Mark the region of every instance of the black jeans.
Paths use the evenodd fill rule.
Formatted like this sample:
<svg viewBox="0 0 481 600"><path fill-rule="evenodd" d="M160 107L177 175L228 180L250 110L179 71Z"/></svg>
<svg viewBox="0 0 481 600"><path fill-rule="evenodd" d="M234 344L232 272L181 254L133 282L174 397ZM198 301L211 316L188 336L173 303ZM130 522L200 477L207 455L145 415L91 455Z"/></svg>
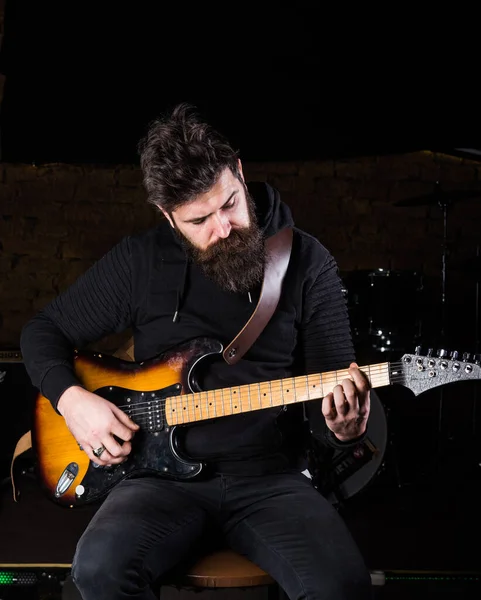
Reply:
<svg viewBox="0 0 481 600"><path fill-rule="evenodd" d="M72 568L72 576L84 600L118 600L125 599L150 600L157 598L151 586L164 575L206 546L206 541L219 533L231 548L247 557L266 571L278 582L291 600L306 599L338 600L371 598L370 574L346 526L335 509L312 485L310 480L301 473L288 473L254 477L217 476L206 481L178 483L150 477L125 481L116 486L96 513L79 541Z"/></svg>

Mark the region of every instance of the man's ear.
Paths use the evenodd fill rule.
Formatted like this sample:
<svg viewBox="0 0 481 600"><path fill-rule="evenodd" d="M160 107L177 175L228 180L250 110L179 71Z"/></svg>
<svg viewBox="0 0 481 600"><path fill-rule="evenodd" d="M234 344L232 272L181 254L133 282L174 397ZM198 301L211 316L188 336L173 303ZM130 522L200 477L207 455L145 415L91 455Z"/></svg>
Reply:
<svg viewBox="0 0 481 600"><path fill-rule="evenodd" d="M242 181L245 183L245 180L243 172L241 160L239 158L238 161L238 167L239 175Z"/></svg>
<svg viewBox="0 0 481 600"><path fill-rule="evenodd" d="M173 229L174 227L174 223L170 214L164 209L160 207L159 208L159 209L163 214L170 224Z"/></svg>

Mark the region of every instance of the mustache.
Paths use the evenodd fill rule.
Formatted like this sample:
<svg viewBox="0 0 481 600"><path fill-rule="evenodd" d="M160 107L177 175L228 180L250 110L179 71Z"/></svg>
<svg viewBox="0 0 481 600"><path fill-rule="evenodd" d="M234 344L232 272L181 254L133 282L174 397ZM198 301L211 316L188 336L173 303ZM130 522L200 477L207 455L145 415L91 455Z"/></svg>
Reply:
<svg viewBox="0 0 481 600"><path fill-rule="evenodd" d="M228 238L222 238L207 248L203 250L195 248L194 252L199 263L205 264L217 260L222 257L224 258L228 255L233 258L238 254L248 251L251 247L252 243L252 232L251 228L231 229Z"/></svg>

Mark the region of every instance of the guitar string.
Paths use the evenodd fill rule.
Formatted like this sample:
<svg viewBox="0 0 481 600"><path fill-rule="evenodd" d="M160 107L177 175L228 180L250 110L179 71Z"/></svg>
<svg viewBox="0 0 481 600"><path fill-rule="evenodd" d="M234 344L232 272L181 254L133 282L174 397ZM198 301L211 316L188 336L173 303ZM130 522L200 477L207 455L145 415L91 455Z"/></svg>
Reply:
<svg viewBox="0 0 481 600"><path fill-rule="evenodd" d="M165 400L169 399L178 404L182 398L189 398L188 402L193 400L193 395L199 395L199 405L203 402L202 395L223 395L229 390L236 390L229 394L229 402L234 394L240 397L242 403L242 393L245 392L249 396L250 392L250 388L255 387L259 388L263 385L271 384L271 382L258 382L241 386L234 386L231 388L226 388L215 390L196 392L190 392L173 396L168 396L165 398L159 398L153 395L150 399L140 402L136 402L117 406L121 409L132 407L138 408L143 407L147 408L150 404L157 403L161 400ZM305 385L298 381L281 380L271 387L273 397L280 393L284 393L284 389L287 385L292 384L293 393L297 393L296 389ZM376 387L385 381L387 373L376 373L370 377L371 384ZM224 404L226 398L214 399L212 405L216 404L218 406ZM334 382L327 379L320 384L324 386ZM301 376L301 378L315 377L315 374L308 376ZM391 380L399 378L395 375ZM268 394L263 393L264 397Z"/></svg>
<svg viewBox="0 0 481 600"><path fill-rule="evenodd" d="M188 413L197 411L201 411L203 402L201 395L209 392L196 392L200 396L197 404L194 407L192 404L194 393L190 393L172 397L164 398L159 398L148 401L120 406L121 409L132 407L131 415L140 416L151 413L154 411L161 411L163 417L166 411L165 406L165 401L161 406L160 402L168 399L175 405L168 411L173 412L179 409L179 406ZM322 395L315 398L309 398L278 404L277 399L283 395L284 391L282 385L277 385L273 390L271 397L276 399L275 406L286 404L293 404L297 402L309 401L309 399L321 399ZM223 407L221 413L225 413L225 398L219 400L214 400L208 404L216 414L219 407ZM384 376L378 377L374 376L370 378L373 388L389 385L385 380ZM391 378L390 384L403 383L405 379L401 376L395 376ZM239 405L243 404L247 400L241 396L243 395L241 390ZM259 410L273 405L262 406L262 398L260 398ZM209 415L205 418L213 418L215 415ZM232 409L230 414L235 414ZM252 407L252 399L250 405ZM154 405L158 404L158 408Z"/></svg>
<svg viewBox="0 0 481 600"><path fill-rule="evenodd" d="M224 396L225 389L220 390L214 390L203 392L196 392L200 397L199 403L195 408L189 404L195 394L191 393L168 398L175 403L175 410L179 409L179 402L182 409L180 413L186 416L190 419L190 413L194 412L194 417L197 410L201 411L201 419L195 418L194 420L201 420L213 418L217 415L218 408L222 406L221 414L225 414ZM138 420L141 425L139 417L149 416L152 421L152 415L156 415L165 418L166 412L172 413L172 409L166 411L165 407L165 403L156 408L148 410L144 410L149 404L156 403L163 399L152 399L152 400L134 404L129 404L118 408L126 408L131 407L135 410L131 411L130 416ZM386 383L386 375L388 370L385 365L380 368L373 367L369 369L370 373L370 380L373 387L378 387L391 384L401 383L405 382L405 377L402 373L391 376L390 382ZM213 408L215 414L202 418L202 394L211 394L215 391L223 397L220 401L214 399ZM283 388L290 383L289 380L280 380L277 384L273 386L274 390L271 397L275 397L279 393L283 394ZM249 409L249 411L240 410L242 412L250 412L250 410L260 410L272 407L272 403L267 406L261 406L257 409ZM261 386L264 382L259 382L255 384L249 384L244 388L250 391L251 386ZM183 406L182 398L188 398L186 406ZM390 363L392 370L396 370L396 363ZM325 385L328 383L327 379L334 379L325 377L326 381L321 382ZM237 389L241 392L240 388L245 386L237 386ZM301 376L300 380L305 377L307 380L308 376ZM240 405L243 401L242 396L240 398ZM150 419L143 420L147 424ZM283 403L274 405L277 406L285 404ZM187 422L193 422L188 419ZM312 376L316 377L316 373ZM334 384L334 380L330 382ZM296 378L297 382L300 379ZM273 383L269 382L270 386Z"/></svg>
<svg viewBox="0 0 481 600"><path fill-rule="evenodd" d="M142 409L140 411L132 411L129 416L140 425L149 426L149 419L151 424L157 418L162 418L163 424L166 420L166 414L170 413L170 417L175 416L175 424L181 425L214 418L217 416L227 416L247 412L253 412L256 410L261 410L286 405L283 403L264 406L260 406L257 409L241 410L237 413L226 413L222 404L222 410L218 410L220 406L218 402L214 409L215 413L210 415L205 413L204 408L204 416L198 417L194 412L201 411L201 405L196 408L182 406L182 411L172 414L172 410L166 410L165 405L160 405L158 409L154 409L154 411L146 411ZM401 378L396 382L397 378L393 378L390 383L402 383L403 379ZM177 404L176 409L177 410L181 396L175 398ZM383 377L381 382L383 386L385 382ZM182 418L178 418L178 414L182 414ZM375 382L372 381L374 387L376 387ZM297 402L287 403L288 404L294 404ZM194 414L192 419L191 417L192 413ZM308 401L308 398L303 401ZM275 396L274 392L272 395Z"/></svg>
<svg viewBox="0 0 481 600"><path fill-rule="evenodd" d="M208 405L212 407L213 414L209 414L209 408L203 402L201 396L196 405L192 405L194 394L190 393L173 397L161 398L149 402L119 406L119 408L132 408L129 414L133 419L145 415L159 414L164 418L167 412L181 414L189 415L198 411L202 413L202 409L207 412L206 416L202 418L202 414L194 420L202 420L215 417L219 413L222 415L226 413L224 399L220 400L215 400ZM267 405L262 406L262 397L260 400L258 408L252 408L252 398L249 409L245 410L243 406L246 400L240 393L239 397L240 412L248 412L273 407L294 404L315 399L320 399L324 396L316 396L316 398L309 398L309 392L305 398L301 395L292 402L278 402L279 399L283 397L283 390L280 384L273 392L270 398L275 399L275 404L272 404L272 400L267 400ZM371 377L371 383L374 389L388 384L384 376L379 378ZM403 383L405 378L395 376L391 378L390 384ZM172 403L170 410L165 408L165 400L169 399ZM444 384L436 380L436 386ZM231 412L226 414L237 414L231 408Z"/></svg>
<svg viewBox="0 0 481 600"><path fill-rule="evenodd" d="M225 415L224 394L227 389L214 390L203 392L196 392L199 396L199 403L195 407L191 405L194 394L190 393L168 398L176 405L168 411L172 413L179 409L179 404L190 420L190 413L194 411L194 416L197 409L201 411L201 420L205 420L202 417L202 402L203 404L202 394L211 395L215 392L222 396L220 401L215 399L208 405L213 407L214 415L207 414L206 418L214 418L217 414L219 407L221 407L220 413ZM376 370L374 366L369 369L371 384L375 387L379 387L379 384L384 385L400 383L405 383L403 373L392 375L390 382L386 383L385 378L387 369L384 363L379 374L379 366ZM132 406L131 416L135 417L139 417L152 414L152 405L149 409L149 404L156 403L163 399L153 398L153 399L138 403L121 406L118 408L127 408ZM297 377L295 381L287 379L278 381L272 386L272 382L268 382L270 386L274 388L273 393L269 397L275 398L280 392L282 396L285 386L294 383L294 392L297 396L297 389L299 381ZM272 406L272 400L269 406L262 406L262 401L257 409L251 409L250 391L251 387L256 385L260 387L260 385L266 382L258 382L257 384L249 384L245 386L236 386L240 393L238 397L240 397L240 405L244 400L242 397L242 391L241 387L245 387L245 391L249 393L249 402L250 407L249 411L244 411L241 405L241 412L248 412L251 410L261 410ZM154 407L153 411L165 418L165 401L158 409ZM325 377L324 385L327 385L332 377ZM277 400L275 406L283 405L287 403L278 403ZM392 370L395 370L395 363L391 363ZM229 397L232 403L232 390ZM300 379L307 378L310 376L301 376ZM235 414L232 407L230 414ZM184 403L182 399L187 399L187 402ZM315 374L314 377L320 376ZM209 413L208 408L206 413ZM287 402L289 405L291 402ZM293 403L297 401L297 399Z"/></svg>

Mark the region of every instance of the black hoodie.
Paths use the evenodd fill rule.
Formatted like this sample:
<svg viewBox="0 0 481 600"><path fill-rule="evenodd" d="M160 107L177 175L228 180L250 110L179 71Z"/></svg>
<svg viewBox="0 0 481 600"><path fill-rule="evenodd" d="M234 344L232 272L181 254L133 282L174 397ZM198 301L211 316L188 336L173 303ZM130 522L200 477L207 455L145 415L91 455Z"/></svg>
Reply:
<svg viewBox="0 0 481 600"><path fill-rule="evenodd" d="M59 397L70 386L79 385L72 368L72 352L111 333L133 328L135 359L142 362L190 339L201 336L217 338L225 346L234 338L249 318L257 303L261 287L251 290L250 295L224 291L204 275L200 267L187 260L183 247L169 224L164 220L158 227L141 234L126 237L95 264L71 286L24 326L21 338L21 348L25 365L34 385L56 406ZM292 254L278 307L274 315L252 347L236 365L230 366L219 357L205 372L202 381L204 389L213 389L347 367L354 357L346 306L335 260L316 239L295 227L290 211L275 189L265 183L249 183L248 188L255 201L259 223L267 238L285 227L294 227ZM303 428L303 406L298 405L287 410L276 408L209 420L185 428L185 450L192 458L207 460L215 470L226 473L255 474L297 468ZM336 439L326 431L321 417L315 428L317 434L336 447ZM320 402L315 401L316 414L320 415Z"/></svg>

